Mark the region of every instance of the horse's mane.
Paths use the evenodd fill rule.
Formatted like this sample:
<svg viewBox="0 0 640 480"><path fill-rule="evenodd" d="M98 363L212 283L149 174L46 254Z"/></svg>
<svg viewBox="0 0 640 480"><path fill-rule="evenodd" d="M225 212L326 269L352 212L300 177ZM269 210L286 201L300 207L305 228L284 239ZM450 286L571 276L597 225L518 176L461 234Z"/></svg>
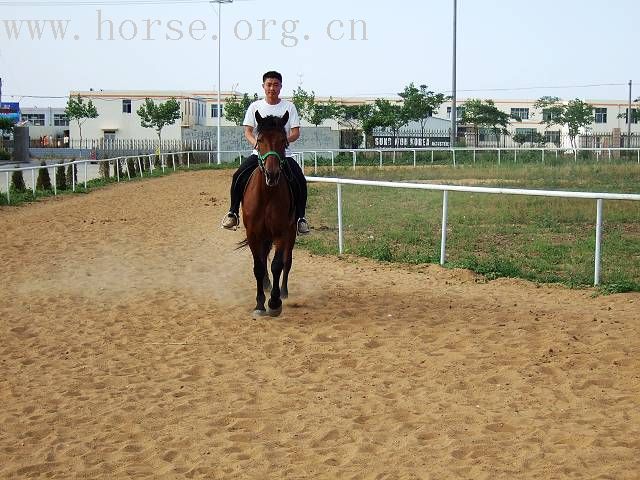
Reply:
<svg viewBox="0 0 640 480"><path fill-rule="evenodd" d="M274 130L283 131L285 127L281 124L282 118L274 115L270 115L263 118L258 124L257 129L257 133L263 133L267 131L272 131Z"/></svg>

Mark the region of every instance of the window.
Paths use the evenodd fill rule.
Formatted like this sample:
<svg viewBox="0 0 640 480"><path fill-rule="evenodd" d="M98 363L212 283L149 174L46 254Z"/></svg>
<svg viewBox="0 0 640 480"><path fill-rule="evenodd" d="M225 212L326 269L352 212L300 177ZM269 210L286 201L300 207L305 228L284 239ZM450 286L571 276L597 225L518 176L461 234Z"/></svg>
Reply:
<svg viewBox="0 0 640 480"><path fill-rule="evenodd" d="M213 118L217 118L219 114L218 115L219 109L219 105L217 104L211 104L211 117ZM220 113L221 118L224 114L222 110Z"/></svg>
<svg viewBox="0 0 640 480"><path fill-rule="evenodd" d="M464 113L464 107L460 106L457 106L456 109L456 116L457 120L460 120ZM452 107L448 106L450 107L447 107L447 118L451 119L451 115Z"/></svg>
<svg viewBox="0 0 640 480"><path fill-rule="evenodd" d="M54 114L54 126L69 126L69 120L66 116L65 114Z"/></svg>
<svg viewBox="0 0 640 480"><path fill-rule="evenodd" d="M536 133L538 129L532 128L516 128L516 134L520 134L525 135L527 139L531 139Z"/></svg>
<svg viewBox="0 0 640 480"><path fill-rule="evenodd" d="M45 126L45 115L43 114L23 114L22 116L22 120L25 121L29 121L32 125L37 126Z"/></svg>
<svg viewBox="0 0 640 480"><path fill-rule="evenodd" d="M595 123L607 123L607 108L595 108Z"/></svg>
<svg viewBox="0 0 640 480"><path fill-rule="evenodd" d="M510 116L517 119L518 118L521 120L525 120L529 119L529 108L511 108L511 112Z"/></svg>
<svg viewBox="0 0 640 480"><path fill-rule="evenodd" d="M131 100L127 99L124 99L122 102L122 112L127 114L131 114L132 110L132 107Z"/></svg>
<svg viewBox="0 0 640 480"><path fill-rule="evenodd" d="M559 146L560 144L560 132L559 130L557 131L545 131L544 135L545 139L545 143L551 143Z"/></svg>
<svg viewBox="0 0 640 480"><path fill-rule="evenodd" d="M557 120L558 115L553 113L551 110L547 109L543 109L543 122L550 122L556 120Z"/></svg>
<svg viewBox="0 0 640 480"><path fill-rule="evenodd" d="M632 108L631 110L632 114L631 123L637 124L638 123L638 119L640 116L640 112L636 109ZM629 108L625 109L625 123L628 123L628 116Z"/></svg>

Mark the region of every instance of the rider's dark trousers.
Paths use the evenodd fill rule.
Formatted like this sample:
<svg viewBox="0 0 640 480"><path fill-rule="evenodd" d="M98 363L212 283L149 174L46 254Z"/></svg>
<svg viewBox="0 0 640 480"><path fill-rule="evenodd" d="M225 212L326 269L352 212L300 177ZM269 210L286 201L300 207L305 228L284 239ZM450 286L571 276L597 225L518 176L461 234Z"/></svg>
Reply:
<svg viewBox="0 0 640 480"><path fill-rule="evenodd" d="M303 218L305 214L307 198L307 185L305 176L297 162L292 157L286 157L286 162L284 172L285 176L289 179L293 194L296 212L296 219ZM247 183L252 173L258 166L258 156L254 154L245 159L236 172L234 173L230 191L231 201L230 211L238 215L241 201Z"/></svg>

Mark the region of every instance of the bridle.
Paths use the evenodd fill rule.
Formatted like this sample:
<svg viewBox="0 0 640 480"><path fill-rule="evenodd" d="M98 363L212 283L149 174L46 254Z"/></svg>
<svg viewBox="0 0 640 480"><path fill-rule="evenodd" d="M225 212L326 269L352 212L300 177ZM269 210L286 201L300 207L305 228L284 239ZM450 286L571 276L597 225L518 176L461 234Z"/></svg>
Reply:
<svg viewBox="0 0 640 480"><path fill-rule="evenodd" d="M285 157L279 153L275 151L271 150L263 154L258 153L258 161L259 167L264 174L265 172L265 160L270 156L275 156L279 161L280 168L283 169L286 162ZM289 146L289 142L287 140L285 144L285 150ZM258 141L257 140L254 148L257 152Z"/></svg>

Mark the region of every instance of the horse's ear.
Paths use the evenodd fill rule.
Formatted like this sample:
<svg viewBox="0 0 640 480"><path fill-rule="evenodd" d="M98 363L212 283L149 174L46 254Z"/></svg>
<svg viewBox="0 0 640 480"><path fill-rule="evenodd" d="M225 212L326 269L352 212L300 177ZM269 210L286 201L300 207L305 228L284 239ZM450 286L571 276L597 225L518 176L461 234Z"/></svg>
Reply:
<svg viewBox="0 0 640 480"><path fill-rule="evenodd" d="M287 123L289 119L289 111L287 110L281 120L282 126L284 127Z"/></svg>
<svg viewBox="0 0 640 480"><path fill-rule="evenodd" d="M260 114L259 111L256 110L255 114L255 118L258 124L259 123L263 120L263 118Z"/></svg>

